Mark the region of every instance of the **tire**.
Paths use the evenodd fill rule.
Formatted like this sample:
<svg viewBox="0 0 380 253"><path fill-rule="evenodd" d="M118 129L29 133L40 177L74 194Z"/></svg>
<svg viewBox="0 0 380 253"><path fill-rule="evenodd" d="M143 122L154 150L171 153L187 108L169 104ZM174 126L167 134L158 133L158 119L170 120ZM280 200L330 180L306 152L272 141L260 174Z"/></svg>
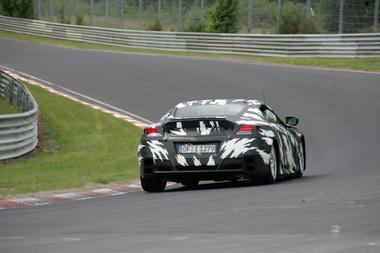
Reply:
<svg viewBox="0 0 380 253"><path fill-rule="evenodd" d="M298 167L296 172L295 175L296 178L301 178L303 175L305 168L305 153L303 144L302 143L299 151L298 154Z"/></svg>
<svg viewBox="0 0 380 253"><path fill-rule="evenodd" d="M272 146L269 161L269 165L267 166L267 170L263 178L263 182L266 184L275 184L278 178L278 163L276 150L274 146Z"/></svg>
<svg viewBox="0 0 380 253"><path fill-rule="evenodd" d="M199 180L194 178L189 178L182 180L181 183L183 185L186 187L191 187L189 188L197 186L199 184Z"/></svg>
<svg viewBox="0 0 380 253"><path fill-rule="evenodd" d="M140 177L140 179L141 185L144 191L149 192L160 192L164 191L167 182L159 177L155 176L150 176L148 177L143 177L145 178Z"/></svg>

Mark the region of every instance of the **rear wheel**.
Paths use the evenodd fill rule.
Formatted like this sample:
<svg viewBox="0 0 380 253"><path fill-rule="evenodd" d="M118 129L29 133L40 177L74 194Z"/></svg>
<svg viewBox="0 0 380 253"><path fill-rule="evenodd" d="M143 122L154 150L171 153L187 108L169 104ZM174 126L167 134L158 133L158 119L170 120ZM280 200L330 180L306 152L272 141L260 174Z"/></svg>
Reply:
<svg viewBox="0 0 380 253"><path fill-rule="evenodd" d="M198 185L199 184L199 180L195 178L187 178L183 180L182 179L181 184L187 187L194 187Z"/></svg>
<svg viewBox="0 0 380 253"><path fill-rule="evenodd" d="M278 174L278 165L277 154L274 146L272 146L270 155L269 160L269 165L265 175L263 179L264 183L270 184L274 184L276 182Z"/></svg>
<svg viewBox="0 0 380 253"><path fill-rule="evenodd" d="M298 164L298 169L295 174L295 175L297 178L301 178L303 175L305 168L305 158L304 147L301 143L300 148L300 149L298 153L298 160L299 166Z"/></svg>
<svg viewBox="0 0 380 253"><path fill-rule="evenodd" d="M141 176L140 179L141 185L144 191L149 192L161 192L165 189L166 185L167 182L159 177L155 176L149 176L142 178Z"/></svg>

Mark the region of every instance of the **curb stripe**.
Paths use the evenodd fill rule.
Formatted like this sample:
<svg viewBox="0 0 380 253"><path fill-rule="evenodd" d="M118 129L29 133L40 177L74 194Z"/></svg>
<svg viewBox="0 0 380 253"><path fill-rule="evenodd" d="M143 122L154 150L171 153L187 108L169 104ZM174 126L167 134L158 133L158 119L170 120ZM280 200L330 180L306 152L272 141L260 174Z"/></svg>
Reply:
<svg viewBox="0 0 380 253"><path fill-rule="evenodd" d="M57 194L50 196L29 197L23 198L17 198L6 200L0 200L0 210L5 209L15 208L19 208L31 206L36 206L47 205L55 203L70 202L82 200L86 200L90 199L124 195L128 193L141 192L142 190L140 182L136 182L128 185L122 186L115 186L108 188L102 188L81 192L72 192ZM171 186L177 184L174 182L168 182L166 186Z"/></svg>
<svg viewBox="0 0 380 253"><path fill-rule="evenodd" d="M30 79L27 79L17 74L7 70L3 69L0 68L3 71L12 77L19 80L27 82L33 85L38 86L52 93L69 99L73 101L78 102L89 107L94 109L111 115L115 117L126 121L140 128L145 128L148 124L141 121L135 119L129 116L113 111L107 109L101 106L100 106L83 101L72 96L56 90L52 88Z"/></svg>

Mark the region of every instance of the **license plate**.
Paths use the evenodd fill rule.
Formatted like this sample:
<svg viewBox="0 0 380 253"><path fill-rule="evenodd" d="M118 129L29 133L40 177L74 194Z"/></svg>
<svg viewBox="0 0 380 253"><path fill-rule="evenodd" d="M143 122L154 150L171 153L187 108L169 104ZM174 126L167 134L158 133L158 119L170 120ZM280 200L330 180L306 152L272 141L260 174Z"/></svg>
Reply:
<svg viewBox="0 0 380 253"><path fill-rule="evenodd" d="M184 145L179 145L179 153L201 153L199 154L206 153L215 153L216 149L216 145L212 144L204 144L200 145L188 144L182 144Z"/></svg>

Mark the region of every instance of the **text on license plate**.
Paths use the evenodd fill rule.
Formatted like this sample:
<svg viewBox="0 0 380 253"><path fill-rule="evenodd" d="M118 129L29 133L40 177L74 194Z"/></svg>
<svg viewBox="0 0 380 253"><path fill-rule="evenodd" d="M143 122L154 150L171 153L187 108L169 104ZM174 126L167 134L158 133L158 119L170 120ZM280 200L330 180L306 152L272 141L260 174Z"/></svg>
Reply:
<svg viewBox="0 0 380 253"><path fill-rule="evenodd" d="M192 145L194 144L182 144L184 145L179 145L179 153L214 153L216 150L216 145L212 144Z"/></svg>

